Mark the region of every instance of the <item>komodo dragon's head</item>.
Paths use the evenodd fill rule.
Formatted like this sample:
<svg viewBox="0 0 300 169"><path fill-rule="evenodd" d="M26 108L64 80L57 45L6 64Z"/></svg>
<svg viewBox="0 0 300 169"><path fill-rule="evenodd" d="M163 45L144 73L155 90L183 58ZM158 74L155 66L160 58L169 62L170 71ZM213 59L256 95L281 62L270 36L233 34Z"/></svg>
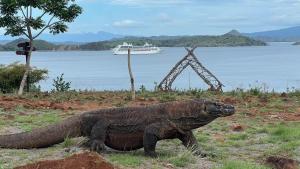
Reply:
<svg viewBox="0 0 300 169"><path fill-rule="evenodd" d="M235 109L234 106L226 104L215 102L209 101L205 101L204 104L204 111L205 111L210 115L214 116L215 117L224 117L232 115L235 113Z"/></svg>

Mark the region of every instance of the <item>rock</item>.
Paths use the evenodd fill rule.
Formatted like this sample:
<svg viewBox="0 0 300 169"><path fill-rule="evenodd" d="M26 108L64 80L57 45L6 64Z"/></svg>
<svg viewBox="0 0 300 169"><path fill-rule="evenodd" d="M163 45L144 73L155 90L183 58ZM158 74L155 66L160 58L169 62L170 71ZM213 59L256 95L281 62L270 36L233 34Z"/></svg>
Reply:
<svg viewBox="0 0 300 169"><path fill-rule="evenodd" d="M244 131L244 127L242 125L236 124L237 125L233 125L232 128L233 131L238 132Z"/></svg>
<svg viewBox="0 0 300 169"><path fill-rule="evenodd" d="M166 169L171 169L175 168L172 164L168 163L169 164L164 164L164 167L166 167Z"/></svg>

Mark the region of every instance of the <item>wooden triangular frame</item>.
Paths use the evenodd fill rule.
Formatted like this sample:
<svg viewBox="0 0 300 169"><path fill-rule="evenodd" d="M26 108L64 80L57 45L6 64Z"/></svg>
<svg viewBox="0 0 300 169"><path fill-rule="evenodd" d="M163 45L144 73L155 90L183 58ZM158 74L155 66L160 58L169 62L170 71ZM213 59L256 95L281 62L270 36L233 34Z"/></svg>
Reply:
<svg viewBox="0 0 300 169"><path fill-rule="evenodd" d="M191 66L196 73L203 79L205 83L209 85L210 87L209 89L213 91L222 91L222 88L223 84L207 69L201 64L197 58L194 53L194 50L198 47L195 47L191 49L187 48L185 48L188 52L188 53L183 59L178 62L175 66L163 80L159 85L158 87L160 90L167 91L171 90L172 86L172 84L178 76L187 66Z"/></svg>

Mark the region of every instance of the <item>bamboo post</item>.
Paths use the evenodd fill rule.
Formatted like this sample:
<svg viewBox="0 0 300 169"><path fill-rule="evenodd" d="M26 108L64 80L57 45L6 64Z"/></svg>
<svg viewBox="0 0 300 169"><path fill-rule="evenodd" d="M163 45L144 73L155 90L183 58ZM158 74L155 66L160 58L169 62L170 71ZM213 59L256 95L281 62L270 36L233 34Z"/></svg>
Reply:
<svg viewBox="0 0 300 169"><path fill-rule="evenodd" d="M134 79L133 74L131 68L131 52L129 47L128 52L128 68L130 77L131 87L131 99L134 100L135 100L135 92Z"/></svg>

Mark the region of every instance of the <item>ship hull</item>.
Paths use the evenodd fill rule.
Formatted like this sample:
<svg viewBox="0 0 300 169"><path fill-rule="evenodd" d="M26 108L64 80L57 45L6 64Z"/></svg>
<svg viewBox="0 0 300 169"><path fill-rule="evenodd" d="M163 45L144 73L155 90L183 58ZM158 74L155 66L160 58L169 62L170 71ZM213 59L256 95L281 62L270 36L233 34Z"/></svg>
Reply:
<svg viewBox="0 0 300 169"><path fill-rule="evenodd" d="M130 54L131 53L133 55L142 55L155 54L160 53L161 50L153 50L145 51L131 50ZM128 51L126 50L122 51L113 51L113 54L116 55L127 55L128 53Z"/></svg>

